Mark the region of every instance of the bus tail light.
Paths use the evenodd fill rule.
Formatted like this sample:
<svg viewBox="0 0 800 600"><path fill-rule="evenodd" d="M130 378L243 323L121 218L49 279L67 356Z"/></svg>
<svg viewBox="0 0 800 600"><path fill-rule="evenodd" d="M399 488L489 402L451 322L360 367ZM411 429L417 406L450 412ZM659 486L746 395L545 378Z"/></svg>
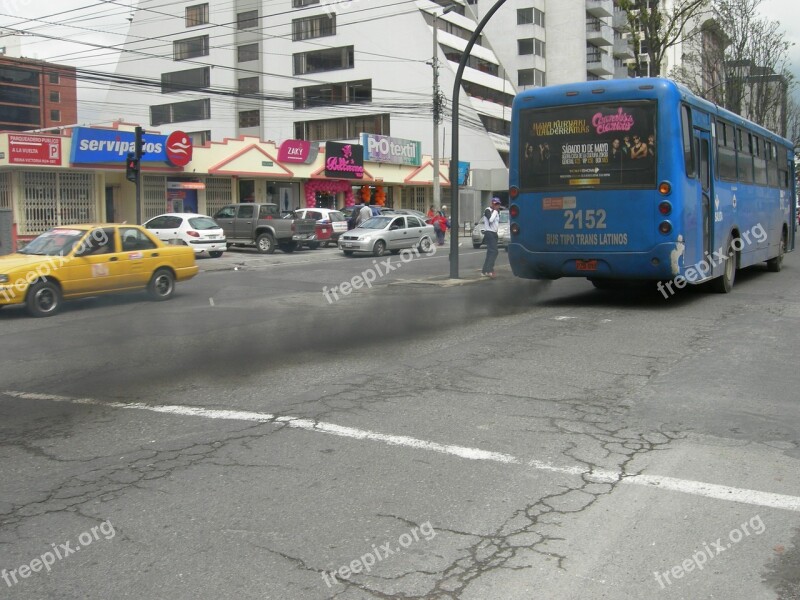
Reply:
<svg viewBox="0 0 800 600"><path fill-rule="evenodd" d="M519 188L515 186L511 186L509 189L509 195L511 199L515 199L518 197L519 193Z"/></svg>
<svg viewBox="0 0 800 600"><path fill-rule="evenodd" d="M667 201L663 201L658 205L658 209L661 215L666 216L667 216L672 213L671 212L672 207L671 204Z"/></svg>
<svg viewBox="0 0 800 600"><path fill-rule="evenodd" d="M510 229L511 234L515 236L519 235L520 231L520 227L518 223L515 223L511 224Z"/></svg>
<svg viewBox="0 0 800 600"><path fill-rule="evenodd" d="M660 233L667 235L672 232L672 226L670 222L665 220L660 223L658 228Z"/></svg>
<svg viewBox="0 0 800 600"><path fill-rule="evenodd" d="M512 218L517 218L519 215L520 211L518 205L514 204L512 204L509 209L509 213Z"/></svg>
<svg viewBox="0 0 800 600"><path fill-rule="evenodd" d="M669 182L664 181L659 184L659 188L658 189L661 194L665 196L670 194L671 190L671 186Z"/></svg>

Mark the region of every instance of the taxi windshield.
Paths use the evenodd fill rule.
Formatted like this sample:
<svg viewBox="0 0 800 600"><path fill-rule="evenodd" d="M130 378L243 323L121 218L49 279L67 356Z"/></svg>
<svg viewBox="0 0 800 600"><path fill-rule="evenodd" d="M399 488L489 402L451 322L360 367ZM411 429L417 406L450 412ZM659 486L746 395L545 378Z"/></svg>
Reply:
<svg viewBox="0 0 800 600"><path fill-rule="evenodd" d="M18 252L22 254L51 256L64 255L69 254L72 250L84 236L86 232L78 229L56 228L48 231L40 235L34 239Z"/></svg>

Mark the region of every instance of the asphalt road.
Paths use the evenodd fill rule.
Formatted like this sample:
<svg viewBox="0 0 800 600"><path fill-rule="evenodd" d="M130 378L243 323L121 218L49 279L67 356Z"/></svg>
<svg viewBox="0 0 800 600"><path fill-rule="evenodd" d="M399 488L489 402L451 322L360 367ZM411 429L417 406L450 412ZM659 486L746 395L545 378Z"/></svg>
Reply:
<svg viewBox="0 0 800 600"><path fill-rule="evenodd" d="M484 254L465 243L460 259L463 280L449 283L446 252L427 257L345 258L332 249L263 256L247 250L200 261L202 272L166 303L151 303L141 294L73 302L57 317L34 320L14 308L0 311L4 345L0 382L0 598L345 598L573 599L685 598L800 599L800 413L797 327L800 316L800 255L789 255L779 275L758 267L739 273L732 295L693 289L666 299L653 287L601 293L585 281L530 282L513 279L501 253L495 282L477 276ZM341 285L371 279L371 285L344 294Z"/></svg>

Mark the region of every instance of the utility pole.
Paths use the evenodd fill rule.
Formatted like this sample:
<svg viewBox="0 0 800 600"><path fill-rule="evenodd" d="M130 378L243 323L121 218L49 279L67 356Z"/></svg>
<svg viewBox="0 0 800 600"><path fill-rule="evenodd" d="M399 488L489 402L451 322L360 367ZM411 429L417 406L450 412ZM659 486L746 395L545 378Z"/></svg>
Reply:
<svg viewBox="0 0 800 600"><path fill-rule="evenodd" d="M144 153L143 148L143 130L141 126L137 126L135 129L134 159L136 163L135 179L136 203L136 223L139 224L143 223L141 208L141 158Z"/></svg>
<svg viewBox="0 0 800 600"><path fill-rule="evenodd" d="M433 15L433 56L431 64L433 69L433 153L432 157L433 167L433 203L435 212L441 210L441 192L439 172L439 123L441 122L442 112L444 105L444 98L439 87L439 68L438 55L439 51L438 40L438 18L455 8L451 5L444 8L439 16L435 11Z"/></svg>

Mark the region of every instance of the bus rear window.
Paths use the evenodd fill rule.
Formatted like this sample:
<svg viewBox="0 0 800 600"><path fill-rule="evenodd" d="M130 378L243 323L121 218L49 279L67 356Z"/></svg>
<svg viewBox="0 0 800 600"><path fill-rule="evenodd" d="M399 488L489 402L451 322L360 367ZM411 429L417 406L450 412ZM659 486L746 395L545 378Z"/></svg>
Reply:
<svg viewBox="0 0 800 600"><path fill-rule="evenodd" d="M610 188L629 187L654 187L656 183L656 132L655 125L656 101L609 103L524 110L520 115L519 175L521 188L526 191L541 190L561 190L580 187Z"/></svg>

